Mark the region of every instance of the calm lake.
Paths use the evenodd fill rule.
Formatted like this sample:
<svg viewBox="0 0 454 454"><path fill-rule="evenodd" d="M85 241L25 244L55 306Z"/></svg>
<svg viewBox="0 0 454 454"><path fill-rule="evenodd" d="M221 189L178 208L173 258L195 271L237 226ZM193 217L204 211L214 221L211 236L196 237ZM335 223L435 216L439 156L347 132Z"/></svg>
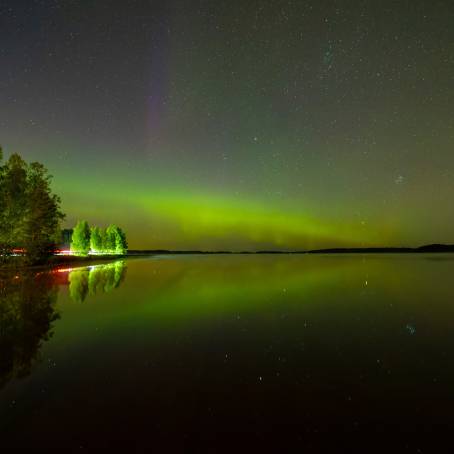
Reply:
<svg viewBox="0 0 454 454"><path fill-rule="evenodd" d="M128 260L82 268L0 274L0 447L5 454L11 447L34 446L34 452L82 452L90 449L133 452L215 452L230 448L235 452L255 452L266 447L277 452L316 452L320 446L363 446L366 453L392 440L397 452L432 452L424 443L454 431L454 254L362 255L210 255L160 256Z"/></svg>

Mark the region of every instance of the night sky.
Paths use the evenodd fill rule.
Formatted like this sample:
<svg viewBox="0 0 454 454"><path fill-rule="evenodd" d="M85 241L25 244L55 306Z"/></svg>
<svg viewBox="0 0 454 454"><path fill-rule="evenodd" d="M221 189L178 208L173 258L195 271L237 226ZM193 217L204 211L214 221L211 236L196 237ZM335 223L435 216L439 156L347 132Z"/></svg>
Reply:
<svg viewBox="0 0 454 454"><path fill-rule="evenodd" d="M43 161L54 176L54 189L61 197L68 227L81 217L93 224L119 223L127 232L131 248L208 249L292 249L360 245L410 246L434 242L454 243L454 4L453 0L273 1L148 1L4 0L0 2L0 142L7 156L17 151L27 159Z"/></svg>

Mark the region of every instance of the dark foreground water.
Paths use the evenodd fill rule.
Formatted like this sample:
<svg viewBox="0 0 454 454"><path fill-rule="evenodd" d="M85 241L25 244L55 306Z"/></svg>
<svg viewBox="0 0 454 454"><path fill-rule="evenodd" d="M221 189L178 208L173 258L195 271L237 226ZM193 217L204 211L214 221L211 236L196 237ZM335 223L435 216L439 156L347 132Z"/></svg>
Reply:
<svg viewBox="0 0 454 454"><path fill-rule="evenodd" d="M170 256L131 260L88 268L0 275L0 453L31 447L30 452L322 452L452 452L448 445L441 449L454 431L454 255L350 255L322 256L284 255L218 256Z"/></svg>

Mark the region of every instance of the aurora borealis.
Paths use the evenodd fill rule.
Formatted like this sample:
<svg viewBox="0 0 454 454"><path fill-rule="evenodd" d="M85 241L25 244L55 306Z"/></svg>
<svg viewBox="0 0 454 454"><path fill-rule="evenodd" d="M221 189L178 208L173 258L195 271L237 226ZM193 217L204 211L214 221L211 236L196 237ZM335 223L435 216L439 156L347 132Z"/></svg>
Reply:
<svg viewBox="0 0 454 454"><path fill-rule="evenodd" d="M81 217L94 224L120 223L127 232L131 248L236 250L291 249L360 245L409 246L435 242L454 243L454 4L450 1L281 1L159 1L109 2L5 0L0 6L0 142L6 153L19 152L27 159L43 162L54 176L54 189L61 197L68 227Z"/></svg>

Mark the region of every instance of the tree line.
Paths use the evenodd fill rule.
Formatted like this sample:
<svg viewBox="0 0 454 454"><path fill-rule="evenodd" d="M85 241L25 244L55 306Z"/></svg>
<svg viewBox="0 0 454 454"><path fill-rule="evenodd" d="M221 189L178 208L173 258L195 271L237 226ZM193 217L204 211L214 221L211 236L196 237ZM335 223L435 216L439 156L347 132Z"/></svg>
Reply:
<svg viewBox="0 0 454 454"><path fill-rule="evenodd" d="M126 236L123 230L119 227L113 224L104 229L96 226L90 227L87 221L81 220L76 225L73 231L71 241L71 251L75 254L85 256L90 253L99 254L121 255L126 254L128 248Z"/></svg>
<svg viewBox="0 0 454 454"><path fill-rule="evenodd" d="M21 255L23 260L31 264L44 262L48 257L54 254L62 240L61 224L65 217L60 208L61 200L51 189L52 177L44 166L38 162L27 163L19 154L14 153L3 163L3 150L0 146L0 262L7 262L12 255ZM125 254L127 250L127 243L126 236L122 229L115 225L111 225L105 229L94 227L90 228L86 221L80 221L75 227L72 235L71 250L78 255L88 255L88 252L102 254Z"/></svg>
<svg viewBox="0 0 454 454"><path fill-rule="evenodd" d="M60 198L51 191L51 176L43 165L37 162L26 163L19 154L12 154L7 161L3 164L3 153L0 146L0 260L4 261L17 250L25 251L26 260L31 263L37 263L53 253L61 235L60 224L65 217L60 208Z"/></svg>

